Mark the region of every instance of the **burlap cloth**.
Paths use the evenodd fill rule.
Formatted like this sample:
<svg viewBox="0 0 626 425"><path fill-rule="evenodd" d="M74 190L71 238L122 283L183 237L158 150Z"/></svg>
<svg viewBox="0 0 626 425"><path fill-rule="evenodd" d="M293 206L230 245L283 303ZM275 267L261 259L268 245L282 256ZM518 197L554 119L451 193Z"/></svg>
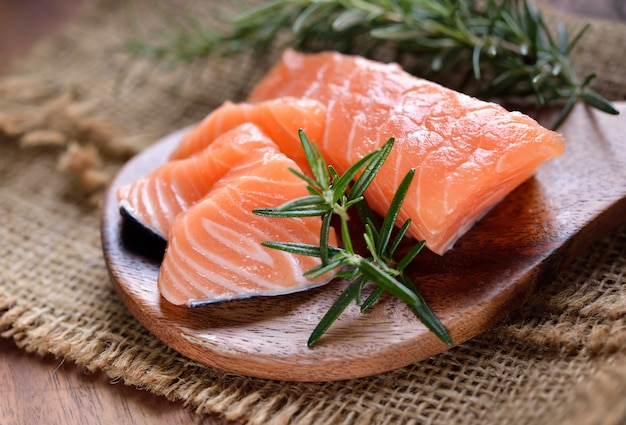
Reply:
<svg viewBox="0 0 626 425"><path fill-rule="evenodd" d="M546 423L617 424L626 420L626 226L620 227L563 270L531 300L494 329L443 354L402 369L369 378L331 383L301 384L252 379L206 368L177 354L148 333L123 307L109 279L100 248L98 199L103 185L124 159L168 132L198 120L225 99L241 99L263 69L252 61L241 58L205 62L168 70L143 62L133 62L118 49L139 22L142 29L153 29L164 15L181 10L181 1L171 10L148 14L155 2L101 1L87 4L80 17L27 55L0 82L0 325L3 337L12 338L27 351L59 356L92 371L102 370L112 378L190 405L198 410L253 423L378 423L513 424ZM626 99L626 28L620 23L595 21L576 54L581 75L593 69L599 73L596 88L613 100ZM574 16L560 16L572 28L583 24Z"/></svg>

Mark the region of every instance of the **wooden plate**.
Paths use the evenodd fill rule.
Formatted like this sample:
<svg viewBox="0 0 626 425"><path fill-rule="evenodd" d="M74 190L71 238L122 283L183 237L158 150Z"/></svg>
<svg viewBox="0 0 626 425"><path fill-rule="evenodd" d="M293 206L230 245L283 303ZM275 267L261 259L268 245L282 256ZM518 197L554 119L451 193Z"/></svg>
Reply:
<svg viewBox="0 0 626 425"><path fill-rule="evenodd" d="M151 332L169 346L193 360L225 371L263 378L298 381L332 381L367 376L399 368L442 352L448 348L426 329L404 305L392 299L385 299L364 315L350 307L314 348L307 348L306 341L314 327L344 286L341 282L294 295L227 302L194 309L175 307L162 299L156 289L159 261L146 253L152 248L138 238L122 224L115 197L116 188L145 174L162 163L183 133L179 131L163 139L129 162L119 173L106 197L101 228L104 253L114 284L127 308ZM626 103L619 103L623 115L611 116L578 106L561 129L568 139L568 148L564 155L542 166L536 176L522 185L493 209L443 257L426 253L419 256L416 266L410 272L425 298L450 332L457 345L489 328L526 301L539 285L553 279L558 267L574 258L594 242L626 219Z"/></svg>

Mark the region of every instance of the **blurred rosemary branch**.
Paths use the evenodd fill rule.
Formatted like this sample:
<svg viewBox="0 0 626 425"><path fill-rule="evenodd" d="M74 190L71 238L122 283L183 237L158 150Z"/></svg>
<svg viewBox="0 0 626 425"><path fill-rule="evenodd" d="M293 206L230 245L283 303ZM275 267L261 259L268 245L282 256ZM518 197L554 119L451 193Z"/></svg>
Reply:
<svg viewBox="0 0 626 425"><path fill-rule="evenodd" d="M218 52L227 53L249 50L261 55L281 39L282 46L310 52L332 50L378 59L383 58L401 63L407 71L443 84L449 87L484 99L530 103L539 108L552 104L560 106L560 112L553 125L554 129L561 124L576 102L580 100L592 107L611 114L619 114L611 102L590 88L591 81L597 76L593 73L582 78L577 75L570 60L570 54L586 31L587 26L570 38L562 24L552 32L541 15L528 0L268 0L250 6L250 2L231 0L242 12L226 18L227 30L222 33L191 17L184 25L173 25L173 32L157 44L133 39L125 47L135 55L186 62Z"/></svg>

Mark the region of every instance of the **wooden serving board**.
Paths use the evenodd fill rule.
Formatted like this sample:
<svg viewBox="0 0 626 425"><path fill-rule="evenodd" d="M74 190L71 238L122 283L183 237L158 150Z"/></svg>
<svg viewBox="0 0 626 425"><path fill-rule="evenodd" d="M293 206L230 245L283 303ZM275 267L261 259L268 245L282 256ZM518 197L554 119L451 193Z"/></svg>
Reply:
<svg viewBox="0 0 626 425"><path fill-rule="evenodd" d="M166 344L193 360L225 371L263 378L297 381L333 381L367 376L403 367L449 349L423 326L406 306L392 298L385 298L365 314L361 314L353 304L312 349L305 344L312 330L346 284L339 282L294 295L226 302L193 309L173 306L161 298L156 288L159 261L145 254L151 248L123 226L115 197L116 188L145 174L162 163L182 135L180 130L165 138L129 162L120 172L107 194L102 217L102 238L104 253L114 284L127 308L151 332ZM419 255L410 273L424 297L447 328L456 344L462 343L491 327L527 300L538 286L551 280L559 267L571 260L626 219L626 103L617 103L622 115L610 116L578 105L561 129L568 139L567 153L541 167L536 176L522 185L495 207L442 258L428 252Z"/></svg>

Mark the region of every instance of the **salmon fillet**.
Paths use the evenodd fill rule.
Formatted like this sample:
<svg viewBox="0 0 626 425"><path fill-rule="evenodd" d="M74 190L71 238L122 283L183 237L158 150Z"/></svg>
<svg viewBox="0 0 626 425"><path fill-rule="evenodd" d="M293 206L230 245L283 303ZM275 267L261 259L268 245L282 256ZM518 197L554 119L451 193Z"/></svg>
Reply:
<svg viewBox="0 0 626 425"><path fill-rule="evenodd" d="M196 154L184 159L168 161L147 175L118 189L117 196L120 208L143 226L167 241L170 226L176 216L204 197L211 190L212 186L236 164L254 150L266 148L278 149L275 143L256 125L249 123L244 123L220 135L210 144Z"/></svg>
<svg viewBox="0 0 626 425"><path fill-rule="evenodd" d="M192 306L246 297L286 294L325 284L332 278L330 274L311 282L302 274L319 264L319 259L291 254L261 246L264 241L296 242L319 245L321 221L319 217L281 219L256 216L252 211L257 208L270 208L308 194L306 183L287 169L291 168L308 173L308 165L297 134L301 127L318 144L328 163L341 173L366 154L380 147L390 136L396 139L393 151L365 195L373 209L384 216L401 180L410 169L417 170L398 220L412 219L410 235L425 242L434 253L443 254L489 209L534 173L542 163L564 152L565 138L544 128L527 116L462 94L407 74L396 64L385 64L337 53L302 54L287 49L280 61L252 91L246 104L225 103L186 135L167 162L152 173L118 190L120 208L168 241L157 284L162 296L173 304ZM337 236L331 231L329 244L337 246Z"/></svg>
<svg viewBox="0 0 626 425"><path fill-rule="evenodd" d="M158 278L158 289L165 299L176 305L196 306L220 301L257 296L279 295L303 290L327 283L333 275L327 275L312 281L303 276L304 272L320 263L320 259L287 253L261 246L262 241L279 241L296 242L319 245L321 221L320 217L311 217L292 219L259 217L251 211L256 208L274 207L294 198L307 195L306 183L289 171L288 167L297 169L297 164L276 149L268 148L253 151L249 154L216 183L207 195L174 220L165 254ZM332 245L337 246L335 233L331 231L330 240Z"/></svg>
<svg viewBox="0 0 626 425"><path fill-rule="evenodd" d="M317 100L324 105L326 115L324 133L317 141L326 160L342 172L364 155L381 146L388 138L393 137L396 141L391 155L366 193L366 197L374 210L384 215L388 208L396 188L406 173L412 168L416 169L415 177L398 220L413 220L409 232L415 238L426 241L426 246L435 253L444 254L489 209L521 183L533 175L540 164L563 153L566 141L560 134L546 129L529 117L519 112L510 112L496 104L482 101L408 74L398 64L385 64L360 57L328 52L307 55L287 49L279 61L251 92L248 103L260 103L284 97L292 97Z"/></svg>
<svg viewBox="0 0 626 425"><path fill-rule="evenodd" d="M231 129L243 123L253 123L260 127L279 147L282 152L295 161L302 170L307 171L309 167L298 137L298 130L303 129L311 140L317 140L322 136L325 126L326 113L325 108L320 102L310 99L301 99L289 97L282 97L254 104L226 102L211 113L185 136L179 145L170 156L170 159L186 158L203 149L222 133Z"/></svg>

